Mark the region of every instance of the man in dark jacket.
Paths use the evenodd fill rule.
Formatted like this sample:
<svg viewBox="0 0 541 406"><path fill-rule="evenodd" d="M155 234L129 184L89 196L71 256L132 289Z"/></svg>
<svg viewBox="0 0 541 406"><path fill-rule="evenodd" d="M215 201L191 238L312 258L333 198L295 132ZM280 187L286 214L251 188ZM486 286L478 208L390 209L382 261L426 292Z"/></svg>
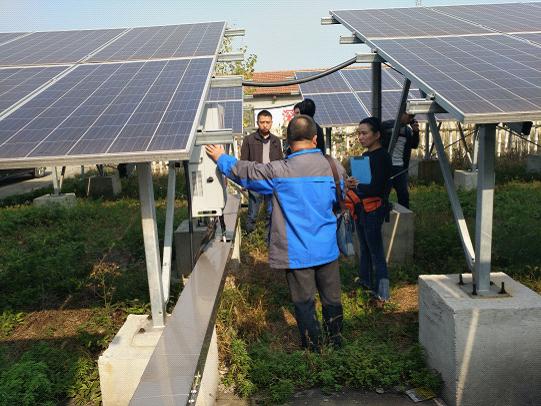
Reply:
<svg viewBox="0 0 541 406"><path fill-rule="evenodd" d="M294 107L294 111L295 115L300 114L304 114L310 116L313 120L316 111L316 107L314 102L311 98L306 98L301 102L297 103ZM323 130L321 126L314 120L316 125L317 133L317 148L321 150L324 155L326 153L325 138Z"/></svg>
<svg viewBox="0 0 541 406"><path fill-rule="evenodd" d="M398 203L404 207L409 208L408 173L409 164L411 155L411 150L418 148L419 142L419 123L414 119L414 115L404 113L400 121L401 125L399 135L393 150L390 152L392 160L392 176L391 178L392 186L396 190ZM390 140L394 124L394 120L386 120L382 125L387 134L387 139Z"/></svg>
<svg viewBox="0 0 541 406"><path fill-rule="evenodd" d="M292 153L285 159L264 164L237 160L233 157L225 154L223 148L218 146L206 146L207 153L216 162L220 171L234 181L247 188L272 197L273 207L269 251L269 264L271 268L285 270L287 280L303 347L317 350L320 342L320 326L315 310L315 292L319 292L325 331L329 332L331 343L340 347L343 312L341 302L341 292L338 260L339 254L336 235L336 218L333 211L337 199L336 186L330 164L316 147L316 129L314 121L308 116L300 115L293 118L288 126L287 137ZM335 160L335 164L342 179L346 176L343 167ZM343 179L340 184L344 187Z"/></svg>
<svg viewBox="0 0 541 406"><path fill-rule="evenodd" d="M257 116L257 122L258 130L244 138L241 150L241 160L250 161L260 163L266 163L283 158L281 142L278 137L270 133L272 125L272 116L270 112L266 110L261 110ZM248 215L246 223L246 232L249 233L255 229L255 225L261 204L264 200L267 220L267 228L270 220L270 214L272 209L270 196L263 196L253 191L249 191L249 198Z"/></svg>

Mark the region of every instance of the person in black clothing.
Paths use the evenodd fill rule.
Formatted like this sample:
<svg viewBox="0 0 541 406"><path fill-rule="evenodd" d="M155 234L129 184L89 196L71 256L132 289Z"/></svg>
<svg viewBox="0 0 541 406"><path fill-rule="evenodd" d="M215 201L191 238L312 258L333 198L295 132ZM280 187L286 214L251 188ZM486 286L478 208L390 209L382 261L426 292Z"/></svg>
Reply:
<svg viewBox="0 0 541 406"><path fill-rule="evenodd" d="M414 119L414 115L404 113L401 118L401 126L398 138L394 148L391 152L392 164L392 185L396 191L398 203L404 207L409 208L408 170L411 154L411 150L418 148L419 142L419 123ZM394 126L394 120L386 120L383 124L387 134L392 134L392 130Z"/></svg>
<svg viewBox="0 0 541 406"><path fill-rule="evenodd" d="M316 107L314 101L308 98L300 102L295 105L293 110L294 110L295 115L302 114L309 115L313 120L315 115ZM325 140L323 130L321 126L316 122L317 136L317 148L321 150L324 155L326 154Z"/></svg>
<svg viewBox="0 0 541 406"><path fill-rule="evenodd" d="M351 177L347 179L346 184L349 189L353 189L361 201L357 215L357 228L360 244L361 253L359 275L361 284L372 291L376 299L380 304L390 299L388 271L384 253L382 234L381 229L389 208L388 201L388 196L390 189L390 179L392 167L390 156L382 146L382 132L379 119L372 117L361 120L358 129L360 144L368 150L362 156L369 157L371 180L369 184L360 184L357 179Z"/></svg>

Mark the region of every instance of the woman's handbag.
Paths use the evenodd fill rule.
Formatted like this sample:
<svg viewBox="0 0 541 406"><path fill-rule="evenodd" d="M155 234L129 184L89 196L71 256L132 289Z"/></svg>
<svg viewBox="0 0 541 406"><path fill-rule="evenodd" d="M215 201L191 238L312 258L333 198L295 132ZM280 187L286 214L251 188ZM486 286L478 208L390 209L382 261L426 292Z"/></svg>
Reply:
<svg viewBox="0 0 541 406"><path fill-rule="evenodd" d="M348 209L345 204L341 188L337 169L334 161L330 156L325 155L331 167L335 183L336 189L337 200L339 204L340 210L336 215L337 219L337 233L336 231L338 247L341 253L346 256L355 256L355 251L353 243L354 222L349 210Z"/></svg>

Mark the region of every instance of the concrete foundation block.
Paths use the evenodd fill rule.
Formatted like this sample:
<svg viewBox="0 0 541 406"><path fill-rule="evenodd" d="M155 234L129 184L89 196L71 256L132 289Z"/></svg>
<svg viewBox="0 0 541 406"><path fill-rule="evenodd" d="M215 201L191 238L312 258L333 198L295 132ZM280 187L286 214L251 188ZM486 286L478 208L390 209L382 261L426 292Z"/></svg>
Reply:
<svg viewBox="0 0 541 406"><path fill-rule="evenodd" d="M541 154L532 154L527 157L527 172L532 173L541 173Z"/></svg>
<svg viewBox="0 0 541 406"><path fill-rule="evenodd" d="M441 172L440 165L438 160L433 159L429 160L423 160L419 161L418 170L418 180L428 183L432 183L443 184L444 182L443 176Z"/></svg>
<svg viewBox="0 0 541 406"><path fill-rule="evenodd" d="M189 220L183 220L174 233L175 254L176 276L178 280L182 276L187 276L191 273L190 248ZM208 233L208 228L206 225L202 226L198 226L196 220L193 220L193 250L194 254L193 263L195 264L200 247Z"/></svg>
<svg viewBox="0 0 541 406"><path fill-rule="evenodd" d="M390 214L390 221L383 224L382 233L386 260L388 264L404 264L413 262L414 242L414 213L410 210L402 206L397 203L393 203L393 209ZM360 247L357 233L354 233L354 244L358 259L360 257Z"/></svg>
<svg viewBox="0 0 541 406"><path fill-rule="evenodd" d="M161 335L163 329L153 329L151 320L145 315L128 315L126 322L118 332L105 352L99 357L98 364L103 406L124 406L128 404L140 381L142 375Z"/></svg>
<svg viewBox="0 0 541 406"><path fill-rule="evenodd" d="M76 198L75 193L67 193L63 194L56 195L52 194L48 194L38 197L33 200L33 205L38 206L59 205L65 207L72 207L76 205Z"/></svg>
<svg viewBox="0 0 541 406"><path fill-rule="evenodd" d="M449 406L488 405L495 406L515 406L538 405L541 398L541 296L502 273L491 273L491 280L498 286L505 281L505 289L511 296L498 298L473 298L458 286L459 275L424 275L419 277L419 340L426 353L428 364L441 373L444 383L442 396ZM471 285L471 274L464 274L464 282Z"/></svg>
<svg viewBox="0 0 541 406"><path fill-rule="evenodd" d="M469 191L470 190L475 190L477 187L477 171L455 170L454 173L454 180L455 188Z"/></svg>
<svg viewBox="0 0 541 406"><path fill-rule="evenodd" d="M118 174L115 174L110 176L93 176L88 178L87 195L88 197L99 198L101 197L111 199L115 197L120 194L122 189L120 180Z"/></svg>
<svg viewBox="0 0 541 406"><path fill-rule="evenodd" d="M409 177L417 178L419 175L419 164L420 160L417 158L411 158L408 167L408 173Z"/></svg>

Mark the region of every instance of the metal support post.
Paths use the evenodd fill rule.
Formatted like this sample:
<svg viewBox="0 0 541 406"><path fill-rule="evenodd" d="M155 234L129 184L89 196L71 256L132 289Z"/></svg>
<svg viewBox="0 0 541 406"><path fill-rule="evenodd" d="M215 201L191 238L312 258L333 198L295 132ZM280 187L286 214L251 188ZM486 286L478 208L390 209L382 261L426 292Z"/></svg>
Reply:
<svg viewBox="0 0 541 406"><path fill-rule="evenodd" d="M476 234L475 238L476 244L476 261L474 271L474 282L476 285L478 294L488 293L490 288L491 253L492 241L493 208L494 196L495 174L494 168L495 162L495 148L496 128L496 124L487 124L480 126L479 139L479 152L476 213Z"/></svg>
<svg viewBox="0 0 541 406"><path fill-rule="evenodd" d="M374 62L371 64L372 70L372 116L377 118L381 120L382 118L382 86L381 77L382 73L381 62Z"/></svg>
<svg viewBox="0 0 541 406"><path fill-rule="evenodd" d="M445 186L448 194L452 209L454 218L457 225L467 264L470 270L473 270L475 261L475 253L461 206L460 201L456 192L450 167L436 121L435 116L432 112L428 117L431 132L433 136L434 144L436 148L441 169L444 179Z"/></svg>
<svg viewBox="0 0 541 406"><path fill-rule="evenodd" d="M193 234L193 227L192 206L191 189L190 182L189 161L183 161L183 165L185 177L185 181L186 197L188 205L189 234L190 250L190 263L191 267L190 272L194 269L194 257Z"/></svg>
<svg viewBox="0 0 541 406"><path fill-rule="evenodd" d="M164 327L165 317L165 306L163 298L163 292L161 280L161 266L159 246L159 240L157 227L155 206L151 167L151 163L139 163L136 165L138 177L141 210L143 235L147 272L150 296L153 326L156 328Z"/></svg>
<svg viewBox="0 0 541 406"><path fill-rule="evenodd" d="M391 155L393 151L399 135L401 125L401 120L402 116L406 110L406 105L409 93L411 82L409 79L405 78L403 86L400 104L398 110L393 129L391 140L390 139L388 150Z"/></svg>
<svg viewBox="0 0 541 406"><path fill-rule="evenodd" d="M176 173L175 162L171 161L168 164L168 178L167 201L166 212L165 229L161 277L162 283L164 304L165 302L166 305L169 300L171 267L173 235L175 199L176 189Z"/></svg>
<svg viewBox="0 0 541 406"><path fill-rule="evenodd" d="M474 129L473 140L473 154L472 171L476 170L478 165L479 145L479 126L475 125Z"/></svg>
<svg viewBox="0 0 541 406"><path fill-rule="evenodd" d="M430 143L430 129L428 123L427 123L425 127L425 131L424 156L424 160L426 160L430 159L431 150Z"/></svg>
<svg viewBox="0 0 541 406"><path fill-rule="evenodd" d="M56 166L55 165L52 169L52 174L53 190L53 194L58 196L59 195L60 195L61 188L58 171Z"/></svg>
<svg viewBox="0 0 541 406"><path fill-rule="evenodd" d="M328 127L324 130L326 130L326 135L325 139L326 151L327 155L331 155L332 153L332 128L330 127Z"/></svg>
<svg viewBox="0 0 541 406"><path fill-rule="evenodd" d="M466 152L466 156L471 168L473 165L473 161L471 153L467 144L464 132L462 126L460 122L457 122L457 127L458 125L459 132L463 146Z"/></svg>

